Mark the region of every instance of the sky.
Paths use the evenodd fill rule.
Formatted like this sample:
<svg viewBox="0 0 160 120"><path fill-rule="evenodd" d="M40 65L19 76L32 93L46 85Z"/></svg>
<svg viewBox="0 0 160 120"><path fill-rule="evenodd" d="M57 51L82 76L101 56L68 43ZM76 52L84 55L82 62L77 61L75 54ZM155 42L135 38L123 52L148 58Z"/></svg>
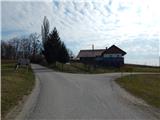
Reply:
<svg viewBox="0 0 160 120"><path fill-rule="evenodd" d="M160 45L160 13L159 15L160 7L159 8L160 0L34 0L23 0L23 2L19 0L15 1L10 0L6 1L2 0L1 5L1 40L8 40L14 37L18 37L28 35L35 32L41 34L41 26L45 15L47 17L50 23L50 32L55 26L58 31L62 41L64 41L66 45L76 56L81 49L91 49L93 44L95 49L103 49L110 46L114 44L122 49L128 53L125 56L125 63L141 64L146 65L159 65Z"/></svg>

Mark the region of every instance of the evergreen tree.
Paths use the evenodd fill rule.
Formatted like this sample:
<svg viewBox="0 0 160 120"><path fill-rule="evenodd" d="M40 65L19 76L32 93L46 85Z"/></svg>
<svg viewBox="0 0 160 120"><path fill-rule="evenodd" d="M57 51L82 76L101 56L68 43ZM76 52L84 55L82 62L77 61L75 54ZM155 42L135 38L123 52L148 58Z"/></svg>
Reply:
<svg viewBox="0 0 160 120"><path fill-rule="evenodd" d="M55 27L51 33L47 32L50 31L46 28L49 28L49 23L47 19L48 18L44 18L44 20L42 30L42 35L43 45L43 49L42 53L43 53L46 59L49 64L53 64L57 62L55 61L58 61L62 63L65 63L69 61L69 56L68 51L65 45L60 39L57 29Z"/></svg>
<svg viewBox="0 0 160 120"><path fill-rule="evenodd" d="M59 52L59 54L58 61L62 63L65 63L69 61L69 54L67 49L64 43L62 41L60 47L60 48L58 52Z"/></svg>
<svg viewBox="0 0 160 120"><path fill-rule="evenodd" d="M46 59L49 64L54 63L55 63L55 61L53 57L54 52L53 47L53 46L50 41L46 41L43 46L44 48L44 50L42 52L44 55Z"/></svg>

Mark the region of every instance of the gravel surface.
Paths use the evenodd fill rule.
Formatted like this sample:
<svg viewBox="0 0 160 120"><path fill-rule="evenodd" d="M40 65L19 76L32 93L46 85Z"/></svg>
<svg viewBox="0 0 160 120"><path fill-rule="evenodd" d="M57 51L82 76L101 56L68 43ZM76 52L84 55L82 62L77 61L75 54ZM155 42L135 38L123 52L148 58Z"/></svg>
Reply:
<svg viewBox="0 0 160 120"><path fill-rule="evenodd" d="M50 69L43 67L39 65L33 64L32 66L37 76L40 80L40 93L35 107L33 112L28 119L128 119L139 119L156 119L157 117L147 106L143 101L137 99L132 96L119 87L114 81L114 79L121 76L121 73L96 74L76 74L56 72Z"/></svg>

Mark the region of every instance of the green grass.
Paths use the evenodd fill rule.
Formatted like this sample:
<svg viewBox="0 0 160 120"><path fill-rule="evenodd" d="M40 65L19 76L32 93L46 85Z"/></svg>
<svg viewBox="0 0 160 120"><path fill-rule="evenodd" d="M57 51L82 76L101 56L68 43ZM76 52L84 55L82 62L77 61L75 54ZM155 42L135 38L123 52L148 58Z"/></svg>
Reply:
<svg viewBox="0 0 160 120"><path fill-rule="evenodd" d="M121 70L124 72L160 72L160 68L159 67L147 66L139 65L125 64L122 68L121 66Z"/></svg>
<svg viewBox="0 0 160 120"><path fill-rule="evenodd" d="M133 65L128 65L130 64L125 65L120 68L110 67L99 67L95 68L91 66L76 62L68 64L63 64L62 66L62 64L57 62L56 65L50 65L46 66L49 67L57 71L67 72L72 73L88 73L93 74L100 73L104 73L119 72L160 72L160 68L156 67L147 66Z"/></svg>
<svg viewBox="0 0 160 120"><path fill-rule="evenodd" d="M58 62L57 61L56 65L51 64L53 65L47 65L47 67L48 67L55 70L56 71L66 72L71 73L85 73L85 71L83 71L75 67L70 65L71 64L62 64Z"/></svg>
<svg viewBox="0 0 160 120"><path fill-rule="evenodd" d="M71 66L76 67L78 69L82 69L80 70L87 72L85 73L90 73L94 74L99 73L106 73L113 72L117 72L121 69L117 68L109 67L104 68L106 67L99 67L95 68L91 66L83 64L84 63L71 63Z"/></svg>
<svg viewBox="0 0 160 120"><path fill-rule="evenodd" d="M16 105L18 104L18 102L22 100L24 95L28 95L31 91L34 85L34 75L30 67L28 73L26 69L27 68L20 68L17 73L14 69L15 64L14 61L10 62L12 61L5 62L7 61L2 61L1 66L1 110L2 118L5 117L5 116L9 111L11 109Z"/></svg>
<svg viewBox="0 0 160 120"><path fill-rule="evenodd" d="M47 65L47 67L54 69L56 71L66 72L71 73L85 73L83 74L88 73L93 74L98 73L102 73L113 72L117 72L120 70L117 68L94 68L90 66L86 65L82 63L74 63L66 64L62 64L58 62L56 62L56 65L50 64L52 65Z"/></svg>
<svg viewBox="0 0 160 120"><path fill-rule="evenodd" d="M121 78L118 78L116 81L119 85L128 91L132 94L138 97L143 99L144 100L149 104L158 108L160 108L160 74L152 74L148 75L144 74L146 75L133 75L125 76Z"/></svg>

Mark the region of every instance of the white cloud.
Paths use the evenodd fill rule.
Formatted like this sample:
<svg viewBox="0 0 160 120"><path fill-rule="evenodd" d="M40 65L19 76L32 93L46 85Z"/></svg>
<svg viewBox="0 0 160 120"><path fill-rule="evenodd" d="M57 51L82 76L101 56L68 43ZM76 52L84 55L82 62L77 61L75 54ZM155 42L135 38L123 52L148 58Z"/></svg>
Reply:
<svg viewBox="0 0 160 120"><path fill-rule="evenodd" d="M160 16L159 12L160 10L158 0L109 0L79 0L56 0L52 1L50 0L46 1L32 2L27 0L24 2L2 2L2 39L6 39L16 35L20 35L28 33L36 32L41 33L41 26L44 16L47 16L50 22L50 27L52 30L55 25L59 32L61 37L69 47L73 49L76 55L79 49L91 48L91 44L95 44L95 48L103 48L107 45L108 46L114 44L120 45L121 49L126 49L129 54L136 53L140 55L145 56L144 54L138 53L139 49L143 53L149 51L153 52L147 54L152 54L158 50L154 50L154 48L158 49L158 45L152 46L152 41L159 41L160 37ZM132 41L137 41L137 39L143 39L143 44L137 44L134 50L130 50L129 46L132 45ZM132 57L127 56L128 61ZM143 52L143 47L148 45L144 50ZM127 43L128 47L124 45ZM19 32L23 30L25 32ZM144 42L145 38L147 42ZM135 61L134 59L129 61ZM152 61L151 59L147 61ZM154 60L157 61L157 59Z"/></svg>

